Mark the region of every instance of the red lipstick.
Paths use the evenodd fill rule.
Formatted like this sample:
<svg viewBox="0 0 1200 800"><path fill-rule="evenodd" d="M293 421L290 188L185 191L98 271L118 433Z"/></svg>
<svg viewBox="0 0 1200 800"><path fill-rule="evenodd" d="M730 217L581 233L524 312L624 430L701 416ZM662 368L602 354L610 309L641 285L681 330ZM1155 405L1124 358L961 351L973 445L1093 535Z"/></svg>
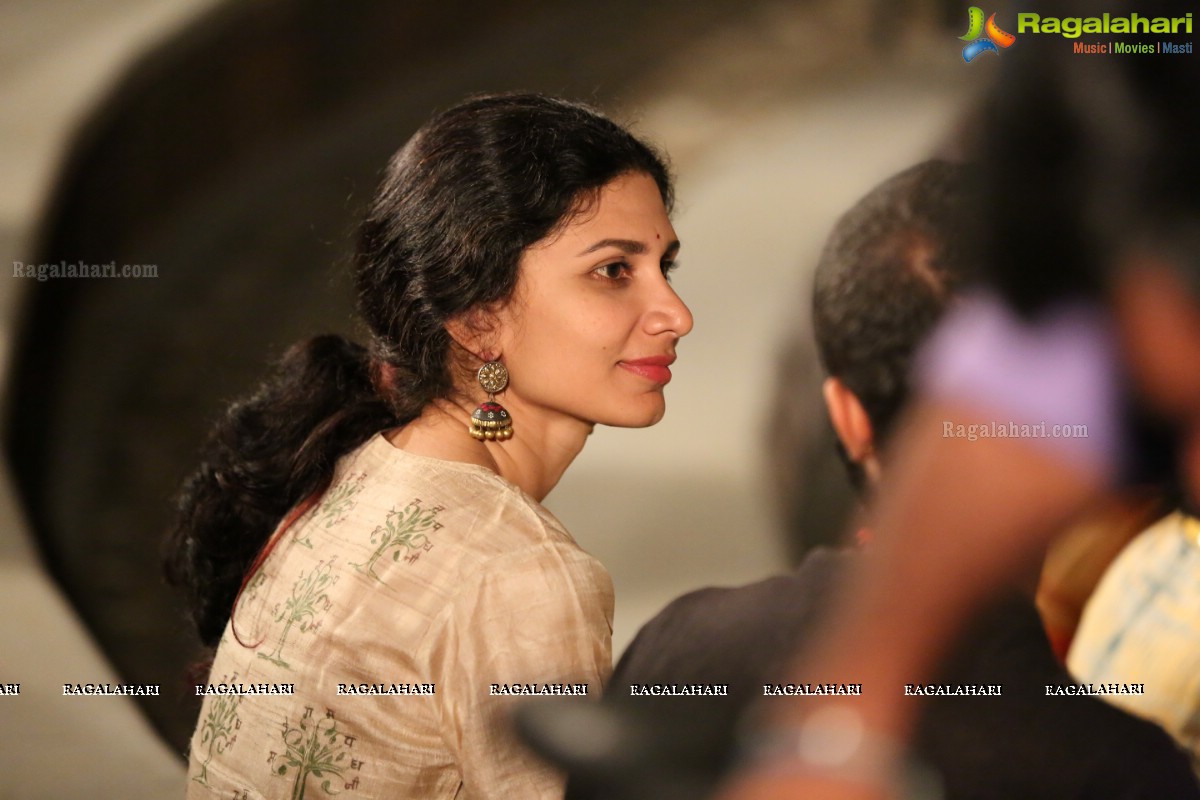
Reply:
<svg viewBox="0 0 1200 800"><path fill-rule="evenodd" d="M675 356L652 356L644 358L625 360L618 362L619 366L654 383L665 385L670 382L672 375L669 367L675 360Z"/></svg>

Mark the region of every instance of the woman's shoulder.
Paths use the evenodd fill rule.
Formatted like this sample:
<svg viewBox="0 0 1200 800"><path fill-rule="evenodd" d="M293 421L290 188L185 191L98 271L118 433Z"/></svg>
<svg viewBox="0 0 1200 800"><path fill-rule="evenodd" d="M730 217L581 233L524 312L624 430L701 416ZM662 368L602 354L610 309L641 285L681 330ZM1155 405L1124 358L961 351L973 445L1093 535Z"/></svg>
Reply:
<svg viewBox="0 0 1200 800"><path fill-rule="evenodd" d="M332 483L318 507L334 508L350 499L396 516L420 518L439 531L439 537L480 558L503 557L528 548L581 550L563 524L546 507L513 484L486 467L413 454L393 446L379 433L340 461Z"/></svg>

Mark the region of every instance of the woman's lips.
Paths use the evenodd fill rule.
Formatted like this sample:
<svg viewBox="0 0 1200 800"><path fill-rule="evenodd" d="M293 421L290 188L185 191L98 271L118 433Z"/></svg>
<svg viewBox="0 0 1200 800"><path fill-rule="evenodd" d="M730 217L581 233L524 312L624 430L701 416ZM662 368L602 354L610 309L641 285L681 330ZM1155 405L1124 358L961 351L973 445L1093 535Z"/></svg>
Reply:
<svg viewBox="0 0 1200 800"><path fill-rule="evenodd" d="M625 360L618 362L621 367L652 382L665 385L670 382L672 375L669 368L676 358L672 356L656 356L641 359Z"/></svg>

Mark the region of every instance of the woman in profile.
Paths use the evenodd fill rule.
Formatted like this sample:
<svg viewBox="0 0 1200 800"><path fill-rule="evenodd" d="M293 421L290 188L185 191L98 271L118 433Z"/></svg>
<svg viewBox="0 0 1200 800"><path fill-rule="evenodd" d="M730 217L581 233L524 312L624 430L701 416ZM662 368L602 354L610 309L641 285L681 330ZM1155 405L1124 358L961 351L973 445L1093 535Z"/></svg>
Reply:
<svg viewBox="0 0 1200 800"><path fill-rule="evenodd" d="M296 344L254 396L233 405L211 433L200 465L183 487L171 543L170 576L186 588L200 639L216 650L190 754L188 797L514 798L561 797L561 777L520 753L497 718L513 691L596 691L609 672L613 590L607 573L540 503L581 449L595 424L642 428L660 420L677 343L692 328L691 314L668 283L678 246L668 215L673 193L667 169L655 151L591 108L538 95L477 97L434 117L393 157L362 226L353 267L360 313L371 338L365 347L329 335Z"/></svg>

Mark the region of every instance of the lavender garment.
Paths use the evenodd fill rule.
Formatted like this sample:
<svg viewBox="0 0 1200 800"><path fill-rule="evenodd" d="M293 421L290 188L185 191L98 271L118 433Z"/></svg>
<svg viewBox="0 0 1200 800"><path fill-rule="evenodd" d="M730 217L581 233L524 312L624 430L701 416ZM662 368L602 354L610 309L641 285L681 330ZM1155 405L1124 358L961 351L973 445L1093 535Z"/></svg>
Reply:
<svg viewBox="0 0 1200 800"><path fill-rule="evenodd" d="M991 419L1008 429L1009 424L1037 426L1028 441L1048 449L1077 466L1111 481L1118 475L1123 453L1122 394L1117 348L1111 318L1097 305L1083 302L1063 303L1048 309L1033 321L1023 320L995 294L980 291L964 298L947 316L918 356L916 383L924 396L963 405L985 412L970 420L949 420L954 426ZM1086 435L1074 435L1076 425L1086 425ZM1055 431L1055 425L1071 426L1071 431Z"/></svg>

